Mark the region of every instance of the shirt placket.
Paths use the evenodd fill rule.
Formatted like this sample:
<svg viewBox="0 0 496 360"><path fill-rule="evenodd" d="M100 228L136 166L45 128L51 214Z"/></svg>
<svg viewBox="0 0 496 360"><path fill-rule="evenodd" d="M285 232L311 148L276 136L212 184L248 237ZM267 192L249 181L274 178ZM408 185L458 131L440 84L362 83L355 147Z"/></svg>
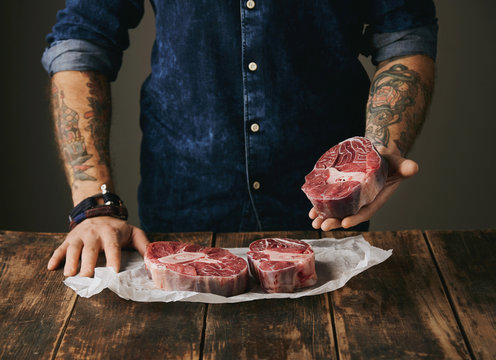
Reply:
<svg viewBox="0 0 496 360"><path fill-rule="evenodd" d="M258 229L262 229L260 217L260 212L257 206L257 198L259 198L263 189L261 166L260 162L262 157L260 144L263 136L263 119L265 111L264 100L262 46L264 15L264 3L262 7L261 0L256 2L252 0L244 1L240 0L241 12L242 59L244 115L245 160L246 162L246 177L248 190L250 199L254 212Z"/></svg>

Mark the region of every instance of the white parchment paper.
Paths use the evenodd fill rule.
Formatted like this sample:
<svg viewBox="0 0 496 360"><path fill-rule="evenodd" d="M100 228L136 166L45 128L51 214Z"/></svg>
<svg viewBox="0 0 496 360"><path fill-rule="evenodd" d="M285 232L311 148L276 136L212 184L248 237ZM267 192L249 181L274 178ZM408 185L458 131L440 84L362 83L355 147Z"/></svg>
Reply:
<svg viewBox="0 0 496 360"><path fill-rule="evenodd" d="M75 276L66 278L64 283L83 297L90 297L99 293L104 289L108 288L119 296L125 299L142 302L170 302L179 301L213 303L232 303L273 298L295 298L320 294L332 291L344 286L349 279L363 271L386 260L392 254L392 250L385 250L372 246L360 235L341 239L328 238L309 240L303 240L311 245L315 252L318 281L314 286L292 293L266 293L251 279L249 292L230 297L225 297L213 294L184 291L167 291L156 289L146 273L143 258L136 252L122 252L122 269L118 274L111 267L100 267L95 269L95 274L93 278ZM231 252L246 259L247 248L229 248Z"/></svg>

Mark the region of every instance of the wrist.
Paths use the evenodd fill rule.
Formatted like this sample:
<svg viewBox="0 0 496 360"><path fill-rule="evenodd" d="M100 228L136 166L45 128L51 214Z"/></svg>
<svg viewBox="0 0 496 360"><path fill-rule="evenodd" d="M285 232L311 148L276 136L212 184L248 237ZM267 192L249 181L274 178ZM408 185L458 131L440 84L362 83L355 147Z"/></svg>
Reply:
<svg viewBox="0 0 496 360"><path fill-rule="evenodd" d="M370 140L380 155L384 156L388 156L390 155L395 156L399 156L403 157L403 155L395 145L393 145L389 147L372 134L366 132L364 136Z"/></svg>
<svg viewBox="0 0 496 360"><path fill-rule="evenodd" d="M395 149L392 149L384 146L378 145L380 146L376 146L377 151L378 151L381 156L395 156L404 157L399 150Z"/></svg>
<svg viewBox="0 0 496 360"><path fill-rule="evenodd" d="M93 196L102 192L101 187L104 183L108 192L114 192L113 182L109 181L99 181L83 182L79 181L73 184L72 189L72 195L73 205L76 206L80 203L85 199Z"/></svg>
<svg viewBox="0 0 496 360"><path fill-rule="evenodd" d="M106 216L127 220L128 216L127 208L124 205L121 199L115 194L108 191L106 184L104 184L100 188L101 192L88 197L79 202L71 211L69 215L69 219L70 223L69 228L71 230L80 223L88 218Z"/></svg>

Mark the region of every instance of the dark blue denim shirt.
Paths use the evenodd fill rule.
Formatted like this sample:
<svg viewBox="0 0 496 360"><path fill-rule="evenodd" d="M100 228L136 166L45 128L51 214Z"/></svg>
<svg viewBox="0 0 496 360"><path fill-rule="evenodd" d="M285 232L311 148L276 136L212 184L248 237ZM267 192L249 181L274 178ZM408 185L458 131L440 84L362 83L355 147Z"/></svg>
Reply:
<svg viewBox="0 0 496 360"><path fill-rule="evenodd" d="M365 109L370 81L358 58L359 53L370 55L375 63L392 57L419 53L435 57L437 28L434 5L431 0L311 1L248 1L152 0L156 21L156 38L152 53L152 72L143 85L141 95L141 125L143 136L141 151L141 181L138 195L141 224L145 231L222 231L308 229L312 226L307 214L311 205L300 189L307 174L321 154L341 140L364 133ZM56 23L47 39L50 45L43 57L43 64L50 74L63 70L96 70L104 73L113 81L118 74L123 52L129 45L128 29L137 26L143 14L143 0L68 0L66 8L58 13Z"/></svg>

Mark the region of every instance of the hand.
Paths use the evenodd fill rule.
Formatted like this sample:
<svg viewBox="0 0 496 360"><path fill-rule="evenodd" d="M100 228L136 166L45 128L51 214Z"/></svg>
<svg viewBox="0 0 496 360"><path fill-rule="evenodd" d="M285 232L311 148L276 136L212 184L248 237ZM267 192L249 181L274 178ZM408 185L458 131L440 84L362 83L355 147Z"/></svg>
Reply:
<svg viewBox="0 0 496 360"><path fill-rule="evenodd" d="M362 207L357 214L342 219L333 218L323 219L319 217L314 207L309 211L309 217L313 219L312 226L316 229L327 231L341 227L345 228L349 228L363 222L368 220L380 209L393 193L402 181L414 175L418 172L418 164L412 160L406 159L398 155L388 154L381 154L388 162L389 167L388 176L384 188L378 194L374 200L369 204Z"/></svg>
<svg viewBox="0 0 496 360"><path fill-rule="evenodd" d="M80 276L92 277L94 272L99 252L103 250L107 259L106 266L112 267L117 272L120 270L121 248L131 245L138 250L141 255L144 254L148 241L145 234L142 230L127 223L126 221L111 217L93 217L85 220L78 225L69 233L64 241L54 252L47 266L48 270L55 270L65 257L64 276L72 276L77 273L79 258L81 258L81 263Z"/></svg>

